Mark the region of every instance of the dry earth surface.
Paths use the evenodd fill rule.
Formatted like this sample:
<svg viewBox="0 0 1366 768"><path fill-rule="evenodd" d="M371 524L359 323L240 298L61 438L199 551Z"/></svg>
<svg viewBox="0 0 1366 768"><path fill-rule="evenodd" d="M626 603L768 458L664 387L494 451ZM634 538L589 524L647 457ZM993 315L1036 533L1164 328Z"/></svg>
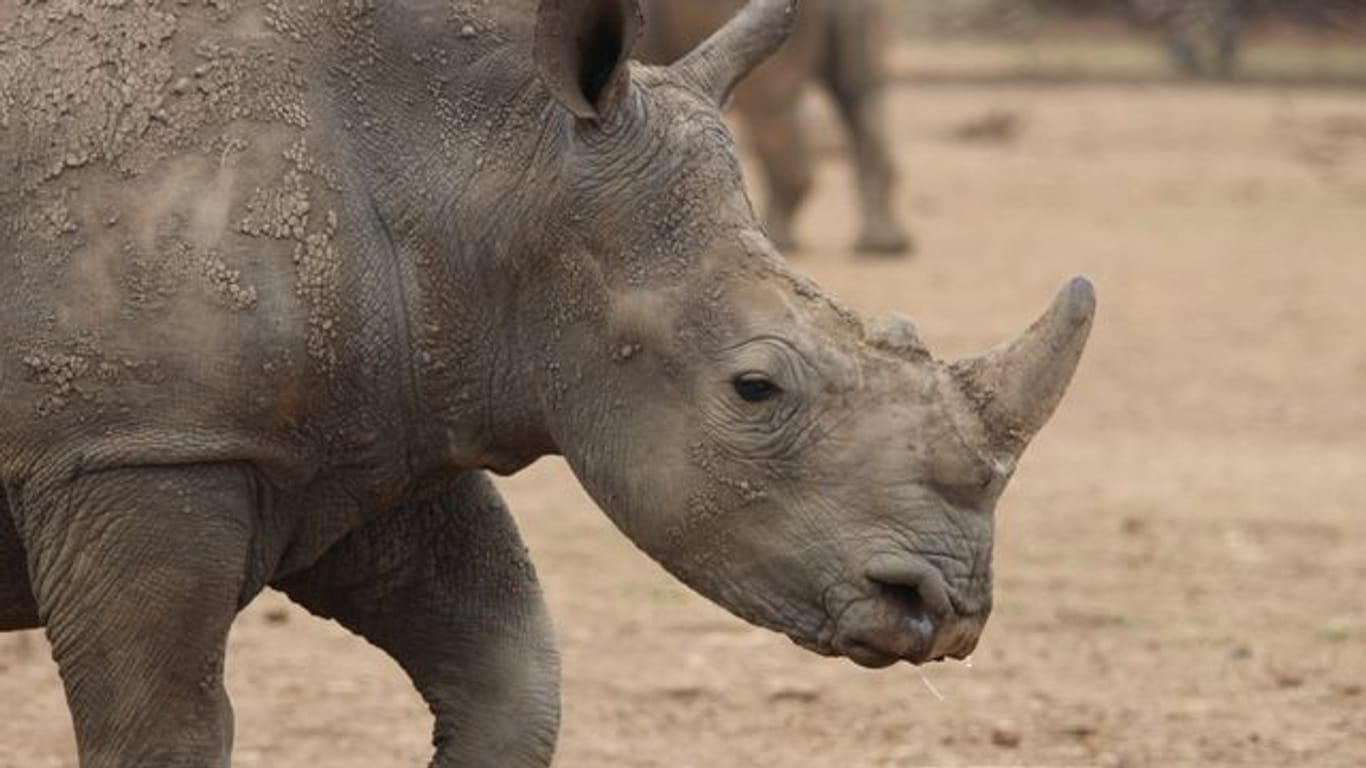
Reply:
<svg viewBox="0 0 1366 768"><path fill-rule="evenodd" d="M905 173L901 207L920 238L920 256L905 262L859 261L845 251L854 223L848 168L837 154L824 158L817 194L802 222L801 267L850 304L868 311L908 310L945 357L977 350L1023 329L1069 274L1088 273L1099 287L1101 311L1087 358L1060 415L1034 444L999 508L997 609L972 663L871 672L806 654L779 637L748 627L675 584L612 529L559 461L545 461L502 484L536 558L557 623L564 657L564 721L558 766L593 766L1276 765L1366 765L1366 93L1350 91L1150 85L939 85L899 89L892 110L896 150ZM228 674L238 716L236 765L380 768L426 764L429 718L395 665L362 642L268 594L244 612L232 635ZM0 768L74 765L69 721L44 639L31 634L0 637Z"/></svg>

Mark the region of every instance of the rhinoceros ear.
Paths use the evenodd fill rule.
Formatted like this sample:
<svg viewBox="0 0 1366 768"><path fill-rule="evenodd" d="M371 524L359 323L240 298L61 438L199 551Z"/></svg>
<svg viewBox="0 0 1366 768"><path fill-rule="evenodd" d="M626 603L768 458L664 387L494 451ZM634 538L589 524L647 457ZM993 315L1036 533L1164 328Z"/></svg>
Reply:
<svg viewBox="0 0 1366 768"><path fill-rule="evenodd" d="M627 64L643 26L642 14L637 0L542 0L539 7L535 35L534 59L540 78L553 97L577 117L589 120L600 120L609 115L624 93L627 79Z"/></svg>

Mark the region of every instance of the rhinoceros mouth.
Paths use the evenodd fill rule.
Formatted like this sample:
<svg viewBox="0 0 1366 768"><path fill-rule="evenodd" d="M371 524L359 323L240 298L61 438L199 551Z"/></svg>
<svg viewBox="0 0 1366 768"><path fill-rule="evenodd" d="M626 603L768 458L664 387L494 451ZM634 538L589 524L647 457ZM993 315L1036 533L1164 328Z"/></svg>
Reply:
<svg viewBox="0 0 1366 768"><path fill-rule="evenodd" d="M940 622L926 609L924 598L913 587L879 584L877 595L846 611L837 629L833 645L838 652L858 664L870 668L882 668L900 661L907 661L916 665L939 659L932 658L936 631Z"/></svg>
<svg viewBox="0 0 1366 768"><path fill-rule="evenodd" d="M882 668L903 661L918 665L954 658L965 658L975 647L983 622L980 618L956 616L942 588L942 582L922 580L908 583L896 583L870 578L862 593L832 613L828 632L816 643L798 643L823 655L846 657L855 663L868 668Z"/></svg>

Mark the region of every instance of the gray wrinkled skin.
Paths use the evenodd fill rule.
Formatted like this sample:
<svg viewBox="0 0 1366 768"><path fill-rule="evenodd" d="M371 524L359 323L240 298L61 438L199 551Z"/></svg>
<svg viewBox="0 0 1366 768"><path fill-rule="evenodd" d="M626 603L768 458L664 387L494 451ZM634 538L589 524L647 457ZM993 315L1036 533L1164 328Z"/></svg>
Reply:
<svg viewBox="0 0 1366 768"><path fill-rule="evenodd" d="M1089 283L1073 281L1046 315L1014 343L954 365L934 361L904 318L864 321L785 266L751 210L718 106L737 80L771 53L792 25L788 0L758 0L675 68L627 65L639 12L630 0L344 3L0 2L0 630L45 626L68 694L82 766L227 765L233 720L222 682L223 649L234 614L268 584L372 641L401 664L434 711L435 766L545 766L551 759L558 716L558 664L540 591L516 530L484 471L512 473L540 456L560 453L619 528L668 569L730 610L815 650L874 666L966 655L989 613L992 510L1019 453L1056 407L1082 351L1094 306Z"/></svg>
<svg viewBox="0 0 1366 768"><path fill-rule="evenodd" d="M913 241L895 215L892 198L897 176L885 125L887 31L891 23L884 5L891 0L803 0L792 40L735 92L735 108L749 130L759 160L766 192L765 226L780 250L796 249L795 218L813 183L815 161L808 128L802 120L801 101L808 82L823 87L848 131L861 201L862 223L854 248L864 254L898 255L913 251ZM665 64L683 56L743 4L740 0L644 0L647 31L641 51L643 60Z"/></svg>

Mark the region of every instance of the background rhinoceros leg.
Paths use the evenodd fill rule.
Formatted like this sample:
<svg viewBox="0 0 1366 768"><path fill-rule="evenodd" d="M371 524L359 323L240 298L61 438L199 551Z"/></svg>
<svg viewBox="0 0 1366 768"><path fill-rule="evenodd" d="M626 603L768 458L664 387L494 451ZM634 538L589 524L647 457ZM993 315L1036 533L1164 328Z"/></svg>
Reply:
<svg viewBox="0 0 1366 768"><path fill-rule="evenodd" d="M765 214L765 224L769 237L780 250L788 251L796 247L794 219L797 211L812 186L813 176L810 147L800 115L798 93L793 93L789 99L741 101L738 107L749 129L763 172L767 194Z"/></svg>
<svg viewBox="0 0 1366 768"><path fill-rule="evenodd" d="M15 521L30 560L33 590L65 687L83 768L138 766L227 766L232 742L232 712L222 680L225 640L242 597L254 509L252 485L244 470L232 467L190 466L100 471L21 491Z"/></svg>
<svg viewBox="0 0 1366 768"><path fill-rule="evenodd" d="M38 626L37 607L32 595L28 574L26 557L3 493L0 493L0 631L34 628Z"/></svg>
<svg viewBox="0 0 1366 768"><path fill-rule="evenodd" d="M1191 37L1191 33L1176 22L1167 23L1164 33L1164 44L1173 63L1181 74L1191 76L1197 76L1203 73L1203 67L1196 40Z"/></svg>
<svg viewBox="0 0 1366 768"><path fill-rule="evenodd" d="M1219 0L1216 5L1213 22L1215 41L1215 62L1216 74L1222 77L1232 76L1237 69L1243 31L1244 17L1247 12L1245 0Z"/></svg>
<svg viewBox="0 0 1366 768"><path fill-rule="evenodd" d="M912 250L912 240L892 214L892 195L895 182L894 162L886 135L883 95L887 86L881 41L887 29L880 0L847 0L832 9L828 53L821 73L841 117L847 126L853 151L862 206L863 224L855 249L865 253L899 254Z"/></svg>
<svg viewBox="0 0 1366 768"><path fill-rule="evenodd" d="M274 585L314 613L337 621L389 653L406 670L436 716L434 766L548 766L558 730L558 661L551 627L531 565L515 525L490 481L481 473L466 473L437 500L404 506L364 525L332 548L309 570L287 577Z"/></svg>

